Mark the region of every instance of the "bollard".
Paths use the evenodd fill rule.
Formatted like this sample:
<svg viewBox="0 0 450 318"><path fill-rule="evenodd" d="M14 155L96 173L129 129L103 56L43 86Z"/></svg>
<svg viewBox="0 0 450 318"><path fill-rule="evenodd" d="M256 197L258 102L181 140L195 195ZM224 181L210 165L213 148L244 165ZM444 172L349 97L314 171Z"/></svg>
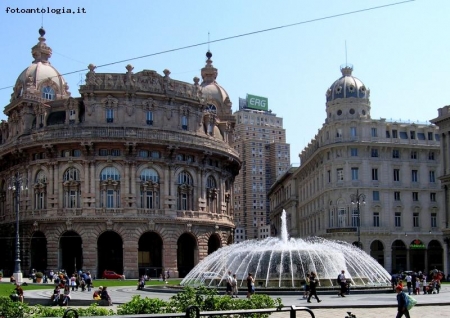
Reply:
<svg viewBox="0 0 450 318"><path fill-rule="evenodd" d="M344 317L347 318L356 318L356 316L350 312L347 312L348 316Z"/></svg>

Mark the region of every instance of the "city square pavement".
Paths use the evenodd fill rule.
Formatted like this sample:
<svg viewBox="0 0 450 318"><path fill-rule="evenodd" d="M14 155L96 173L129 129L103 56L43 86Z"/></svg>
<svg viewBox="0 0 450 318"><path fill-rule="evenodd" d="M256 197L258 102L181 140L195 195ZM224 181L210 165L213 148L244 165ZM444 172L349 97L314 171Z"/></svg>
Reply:
<svg viewBox="0 0 450 318"><path fill-rule="evenodd" d="M274 298L282 298L282 303L286 306L303 306L308 307L313 310L315 317L324 318L346 317L349 311L358 318L371 318L394 317L396 313L397 302L395 293L356 293L348 295L344 298L338 297L337 293L332 295L328 294L321 295L319 290L318 295L322 302L318 304L316 300L312 299L312 303L307 303L300 293L287 295L270 295ZM418 301L417 305L410 312L411 317L450 317L450 285L444 285L439 294L413 295ZM135 295L141 295L141 297L158 298L164 300L168 300L174 293L167 292L167 290L159 291L154 289L145 291L136 290L136 288L130 287L108 287L109 294L113 302L113 307L108 307L116 310L120 305L129 301ZM25 286L25 298L50 299L52 293L52 289L42 290L33 290L27 291ZM88 300L92 299L92 292L86 292L76 291L72 293L72 299ZM281 312L270 315L276 318L289 317L289 312ZM310 317L309 313L298 311L296 317ZM238 297L245 298L245 293L241 292Z"/></svg>

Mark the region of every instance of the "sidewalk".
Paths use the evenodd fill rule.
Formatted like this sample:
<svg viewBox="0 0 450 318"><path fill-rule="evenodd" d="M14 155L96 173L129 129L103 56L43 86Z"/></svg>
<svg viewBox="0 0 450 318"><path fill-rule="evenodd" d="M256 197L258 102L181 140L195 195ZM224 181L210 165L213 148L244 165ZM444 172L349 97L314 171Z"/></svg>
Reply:
<svg viewBox="0 0 450 318"><path fill-rule="evenodd" d="M319 291L319 298L323 301L318 304L314 299L310 304L303 299L300 293L297 295L272 295L273 298L282 298L282 303L286 306L296 305L297 306L304 306L313 309L316 317L325 318L345 317L349 311L358 317L367 318L376 318L394 316L396 313L397 302L395 293L369 294L352 294L342 298L337 295L320 295ZM450 317L450 286L444 285L439 294L411 295L418 300L418 304L411 310L411 317L426 317L431 315L434 317ZM119 305L130 301L134 295L141 295L141 297L158 298L164 300L168 300L174 293L147 291L140 291L133 287L108 287L108 291L113 302L113 306L104 308L116 310ZM50 299L53 290L35 290L25 291L25 300L38 299ZM89 292L72 292L73 303L70 307L74 308L78 307L75 300L84 300L88 302L92 299L92 295L93 291ZM279 318L284 317L289 317L289 312L271 314L271 317ZM309 314L305 312L297 312L297 317L309 317ZM246 297L242 292L239 297Z"/></svg>

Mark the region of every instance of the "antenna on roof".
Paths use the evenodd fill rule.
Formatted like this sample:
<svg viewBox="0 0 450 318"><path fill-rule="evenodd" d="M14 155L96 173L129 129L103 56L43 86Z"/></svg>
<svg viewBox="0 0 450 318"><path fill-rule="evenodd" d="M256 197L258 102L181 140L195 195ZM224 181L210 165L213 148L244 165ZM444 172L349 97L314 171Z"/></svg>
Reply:
<svg viewBox="0 0 450 318"><path fill-rule="evenodd" d="M81 86L84 82L82 73L79 74L80 79L77 84L77 85Z"/></svg>
<svg viewBox="0 0 450 318"><path fill-rule="evenodd" d="M347 48L346 39L345 41L345 55L346 67L347 65Z"/></svg>
<svg viewBox="0 0 450 318"><path fill-rule="evenodd" d="M208 52L210 49L210 33L208 30Z"/></svg>

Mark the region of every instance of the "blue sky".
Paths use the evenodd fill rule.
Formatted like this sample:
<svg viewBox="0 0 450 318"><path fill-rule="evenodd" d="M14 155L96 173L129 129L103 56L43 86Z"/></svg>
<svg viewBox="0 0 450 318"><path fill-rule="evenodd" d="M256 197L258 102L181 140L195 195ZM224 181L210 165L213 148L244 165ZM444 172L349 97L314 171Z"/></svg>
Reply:
<svg viewBox="0 0 450 318"><path fill-rule="evenodd" d="M314 136L325 121L325 91L340 75L340 65L346 63L345 42L347 47L347 62L354 65L354 74L371 90L372 119L387 118L425 122L437 116L437 109L450 103L449 89L450 61L449 20L450 0L418 0L398 5L279 29L210 44L214 66L219 69L218 83L226 89L236 111L239 97L244 98L247 93L268 97L270 109L283 118L288 141L291 145L291 163L299 162L298 154ZM323 0L305 1L269 0L187 1L177 0L121 1L111 0L83 1L39 0L27 1L2 0L0 7L0 24L2 43L0 58L3 62L0 80L0 88L14 86L17 76L32 62L31 47L37 43L42 19L48 45L53 49L52 63L62 74L83 69L80 73L65 76L73 96L78 96L78 85L84 77L89 63L99 65L205 42L215 40L247 33L397 2L393 0ZM125 65L132 64L136 73L144 69L154 70L161 74L164 69L170 69L172 78L192 83L193 77L200 76L200 70L205 64L208 44L100 68L98 72L126 72ZM19 14L5 12L7 8L85 8L86 14ZM5 106L9 101L13 88L0 89L0 102ZM0 119L7 119L2 112Z"/></svg>

